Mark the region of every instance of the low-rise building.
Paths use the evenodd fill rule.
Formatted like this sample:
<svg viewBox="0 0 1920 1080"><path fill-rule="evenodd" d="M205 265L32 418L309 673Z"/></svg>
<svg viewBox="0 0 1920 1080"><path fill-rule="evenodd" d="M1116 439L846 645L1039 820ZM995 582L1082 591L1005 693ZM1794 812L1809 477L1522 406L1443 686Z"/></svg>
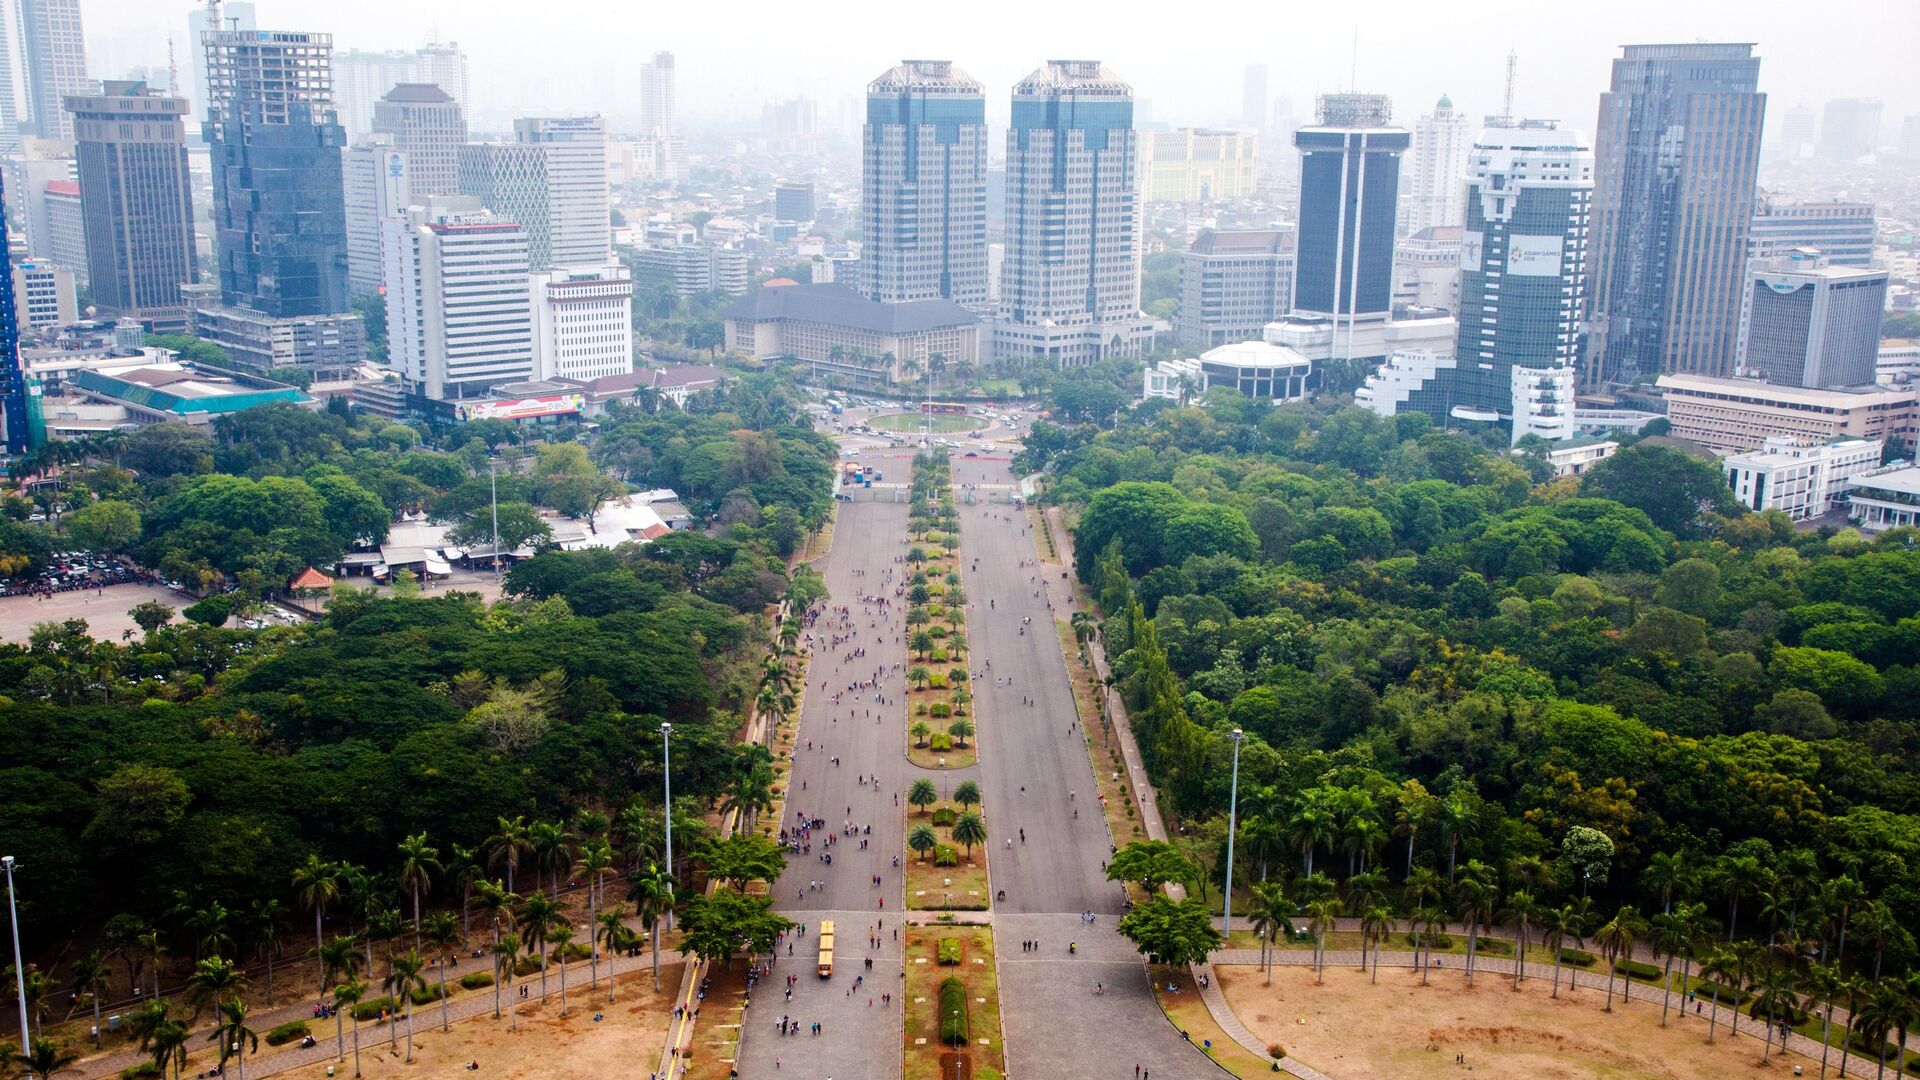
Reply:
<svg viewBox="0 0 1920 1080"><path fill-rule="evenodd" d="M1843 503L1851 479L1879 468L1884 444L1878 439L1853 439L1821 444L1807 444L1791 438L1768 438L1760 450L1730 455L1721 463L1730 487L1742 505L1753 511L1778 510L1797 521L1820 517Z"/></svg>
<svg viewBox="0 0 1920 1080"><path fill-rule="evenodd" d="M1571 440L1555 444L1544 452L1545 459L1552 468L1555 477L1581 477L1597 463L1611 456L1619 450L1619 443L1613 439L1591 438ZM1526 452L1520 448L1515 448L1510 452L1518 456Z"/></svg>
<svg viewBox="0 0 1920 1080"><path fill-rule="evenodd" d="M1658 378L1673 435L1724 454L1760 449L1771 437L1788 437L1816 444L1852 439L1911 440L1916 422L1916 387L1861 387L1830 389L1782 386L1751 379L1732 379L1690 374L1671 374Z"/></svg>
<svg viewBox="0 0 1920 1080"><path fill-rule="evenodd" d="M361 317L354 312L275 317L245 308L217 306L199 308L192 313L193 334L227 349L235 366L261 374L283 367L296 367L312 372L316 378L338 377L365 362L365 330Z"/></svg>
<svg viewBox="0 0 1920 1080"><path fill-rule="evenodd" d="M745 251L702 243L641 248L633 251L631 257L636 279L643 288L662 282L671 283L682 298L689 298L706 292L735 297L746 292L750 278L750 261Z"/></svg>
<svg viewBox="0 0 1920 1080"><path fill-rule="evenodd" d="M1896 385L1909 382L1920 376L1920 339L1886 339L1879 344L1876 360L1876 381L1883 385Z"/></svg>
<svg viewBox="0 0 1920 1080"><path fill-rule="evenodd" d="M133 420L141 425L169 421L200 425L209 424L220 416L279 401L316 409L320 404L297 388L247 374L183 361L157 363L141 357L120 365L103 365L73 372L65 382L70 391L99 402L124 408Z"/></svg>
<svg viewBox="0 0 1920 1080"><path fill-rule="evenodd" d="M1920 467L1902 467L1857 477L1851 482L1846 498L1849 519L1864 532L1875 533L1898 527L1920 527Z"/></svg>
<svg viewBox="0 0 1920 1080"><path fill-rule="evenodd" d="M816 377L829 376L868 386L885 386L901 380L909 360L922 369L937 354L949 365L981 363L982 326L978 315L949 300L930 300L891 304L869 300L851 288L836 284L762 287L725 309L725 345L764 359L785 358L807 363Z"/></svg>
<svg viewBox="0 0 1920 1080"><path fill-rule="evenodd" d="M1256 340L1220 346L1193 358L1162 361L1146 370L1143 380L1143 395L1148 398L1162 398L1185 402L1219 386L1232 389L1249 398L1278 401L1304 399L1316 383L1314 363L1293 349Z"/></svg>

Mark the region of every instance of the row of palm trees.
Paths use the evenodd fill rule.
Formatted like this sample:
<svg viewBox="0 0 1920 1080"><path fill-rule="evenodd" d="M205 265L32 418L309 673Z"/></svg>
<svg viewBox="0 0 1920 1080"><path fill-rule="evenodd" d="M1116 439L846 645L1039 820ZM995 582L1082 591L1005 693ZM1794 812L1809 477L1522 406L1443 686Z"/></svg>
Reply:
<svg viewBox="0 0 1920 1080"><path fill-rule="evenodd" d="M1378 869L1356 872L1341 885L1322 872L1303 874L1288 885L1277 878L1254 883L1246 915L1259 940L1262 964L1270 981L1275 939L1303 930L1311 936L1316 980L1324 979L1327 937L1342 916L1359 919L1362 971L1372 951L1372 980L1377 982L1383 944L1405 925L1423 986L1428 984L1437 946L1455 923L1465 924L1467 943L1464 979L1473 986L1482 938L1494 926L1510 927L1517 952L1509 977L1515 990L1526 977L1527 952L1537 943L1552 955L1552 996L1558 997L1563 967L1569 959L1592 963L1577 952L1591 941L1606 962L1606 1011L1612 1012L1617 975L1624 1006L1637 948L1644 947L1662 964L1657 980L1662 996L1661 1026L1668 1024L1674 992L1674 967L1679 964L1678 992L1684 1001L1690 994L1712 1001L1707 1042L1715 1041L1722 994L1733 1006L1731 1030L1737 1037L1741 999L1750 999L1749 1015L1764 1020L1766 1052L1771 1054L1778 1031L1780 1054L1787 1050L1782 1024L1798 1024L1803 1015L1820 1014L1823 1075L1827 1062L1836 1010L1845 1009L1841 1028L1875 1052L1879 1069L1905 1045L1908 1029L1920 1024L1920 971L1882 979L1877 951L1872 972L1851 976L1844 964L1844 926L1829 959L1826 936L1807 941L1782 928L1761 938L1727 940L1704 902L1677 897L1649 918L1628 904L1605 916L1584 895L1553 904L1540 899L1553 885L1551 865L1524 857L1508 866L1509 887L1503 894L1495 868L1473 858L1457 866L1450 880L1432 869L1418 866L1400 887L1401 905L1394 905L1386 873ZM1840 1066L1844 1076L1854 1043L1842 1040ZM1577 988L1577 967L1566 968L1569 993Z"/></svg>

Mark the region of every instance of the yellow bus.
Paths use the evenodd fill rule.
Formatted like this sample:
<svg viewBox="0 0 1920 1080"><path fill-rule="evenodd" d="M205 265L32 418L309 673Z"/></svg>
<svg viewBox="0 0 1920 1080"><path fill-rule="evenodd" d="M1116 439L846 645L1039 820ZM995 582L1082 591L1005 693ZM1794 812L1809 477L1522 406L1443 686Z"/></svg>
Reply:
<svg viewBox="0 0 1920 1080"><path fill-rule="evenodd" d="M832 974L835 925L832 920L823 920L819 926L818 976L822 978L830 978Z"/></svg>

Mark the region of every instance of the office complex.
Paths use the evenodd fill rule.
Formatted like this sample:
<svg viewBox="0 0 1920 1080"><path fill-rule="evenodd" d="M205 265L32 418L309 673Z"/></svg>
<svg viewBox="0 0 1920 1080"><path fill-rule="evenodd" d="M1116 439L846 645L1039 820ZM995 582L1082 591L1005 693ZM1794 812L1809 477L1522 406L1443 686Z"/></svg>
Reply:
<svg viewBox="0 0 1920 1080"><path fill-rule="evenodd" d="M72 117L89 280L93 301L105 314L132 318L161 329L182 329L187 321L180 286L198 281L198 263L193 231L192 186L185 143L188 102L136 82L107 81L99 94L69 96L64 105Z"/></svg>
<svg viewBox="0 0 1920 1080"><path fill-rule="evenodd" d="M1180 296L1173 327L1180 344L1210 348L1259 338L1264 327L1287 313L1291 296L1294 261L1292 229L1207 231L1200 234L1181 258L1179 274Z"/></svg>
<svg viewBox="0 0 1920 1080"><path fill-rule="evenodd" d="M1002 270L1000 313L993 345L995 359L1030 357L1060 367L1085 365L1111 355L1138 355L1152 342L1152 323L1139 312L1140 213L1132 89L1097 60L1053 60L1015 85L1007 141L1007 248Z"/></svg>
<svg viewBox="0 0 1920 1080"><path fill-rule="evenodd" d="M632 320L633 283L624 265L616 262L600 267L571 267L532 274L530 300L534 323L535 377L542 380L562 378L584 381L630 373L634 366Z"/></svg>
<svg viewBox="0 0 1920 1080"><path fill-rule="evenodd" d="M393 146L406 156L414 197L458 192L457 150L467 142L467 126L464 112L458 100L443 88L429 83L403 83L394 86L373 105L371 131L391 135Z"/></svg>
<svg viewBox="0 0 1920 1080"><path fill-rule="evenodd" d="M1689 374L1662 375L1656 382L1663 394L1673 435L1724 454L1761 448L1769 437L1790 437L1813 445L1848 439L1913 440L1917 423L1915 387L1858 387L1823 389L1777 385L1754 379L1721 378Z"/></svg>
<svg viewBox="0 0 1920 1080"><path fill-rule="evenodd" d="M378 297L383 283L384 263L382 248L385 221L404 212L419 197L434 193L415 193L410 157L399 149L392 135L378 131L357 141L342 154L343 192L348 252L348 283L354 297Z"/></svg>
<svg viewBox="0 0 1920 1080"><path fill-rule="evenodd" d="M1825 103L1819 141L1820 156L1832 162L1849 163L1874 154L1878 151L1883 108L1881 101L1874 99L1838 99Z"/></svg>
<svg viewBox="0 0 1920 1080"><path fill-rule="evenodd" d="M1594 162L1591 144L1580 134L1547 121L1522 120L1488 127L1471 145L1460 256L1461 275L1458 332L1452 357L1396 355L1390 364L1370 378L1359 400L1382 414L1423 411L1441 425L1506 423L1514 443L1529 434L1558 441L1575 436L1573 397L1586 270Z"/></svg>
<svg viewBox="0 0 1920 1080"><path fill-rule="evenodd" d="M1883 444L1879 439L1848 439L1824 443L1808 443L1790 438L1768 438L1759 450L1730 455L1720 463L1736 499L1751 511L1778 510L1797 521L1818 517L1843 506L1852 478L1876 471L1882 462Z"/></svg>
<svg viewBox="0 0 1920 1080"><path fill-rule="evenodd" d="M1595 141L1596 162L1587 351L1581 382L1590 389L1662 372L1729 373L1733 359L1766 97L1756 90L1759 64L1750 44L1631 44L1613 64L1611 89L1602 95Z"/></svg>
<svg viewBox="0 0 1920 1080"><path fill-rule="evenodd" d="M598 115L560 118L524 118L515 121L515 143L466 145L456 151L459 191L478 197L491 212L526 226L532 268L604 265L611 257L610 197L606 174L606 145L603 121Z"/></svg>
<svg viewBox="0 0 1920 1080"><path fill-rule="evenodd" d="M1762 196L1752 220L1749 251L1752 257L1767 258L1788 254L1797 249L1810 248L1817 250L1834 265L1864 267L1871 265L1875 244L1875 212L1872 204L1851 202L1820 202L1798 203Z"/></svg>
<svg viewBox="0 0 1920 1080"><path fill-rule="evenodd" d="M487 210L476 197L434 196L383 223L390 361L414 389L435 400L450 400L480 395L498 384L528 379L535 369L529 273L529 229Z"/></svg>
<svg viewBox="0 0 1920 1080"><path fill-rule="evenodd" d="M886 387L908 377L905 365L912 362L924 369L936 353L952 364L982 362L984 329L977 314L951 301L937 299L889 303L876 302L845 286L833 284L762 286L724 309L726 348L743 350L759 358L789 358L808 364L815 377L826 377L863 387Z"/></svg>
<svg viewBox="0 0 1920 1080"><path fill-rule="evenodd" d="M1295 131L1294 143L1301 156L1300 207L1292 308L1299 318L1324 320L1332 332L1332 355L1355 359L1369 354L1357 346L1358 322L1383 323L1390 313L1400 163L1411 142L1408 131L1391 125L1391 101L1382 94L1328 94L1319 98L1317 123Z"/></svg>
<svg viewBox="0 0 1920 1080"><path fill-rule="evenodd" d="M457 43L432 43L420 49L373 52L351 50L334 55L334 91L339 119L349 138L357 138L373 130L390 130L376 126L378 101L401 84L437 86L465 115L470 107L466 58Z"/></svg>
<svg viewBox="0 0 1920 1080"><path fill-rule="evenodd" d="M24 49L27 101L32 113L34 132L41 138L69 141L73 138L72 119L63 106L66 97L90 92L79 0L19 0L20 28Z"/></svg>
<svg viewBox="0 0 1920 1080"><path fill-rule="evenodd" d="M1412 234L1434 227L1460 226L1463 220L1468 157L1474 133L1465 114L1456 110L1448 96L1442 95L1431 113L1423 114L1413 127L1407 166L1409 184L1407 197L1402 207L1404 232Z"/></svg>
<svg viewBox="0 0 1920 1080"><path fill-rule="evenodd" d="M213 171L213 223L223 309L203 308L194 313L199 332L228 346L237 364L261 369L293 363L316 371L341 372L361 362L364 330L349 308L347 243L340 158L345 136L331 109L331 35L280 31L220 31L204 34L210 102L204 130Z"/></svg>
<svg viewBox="0 0 1920 1080"><path fill-rule="evenodd" d="M641 66L641 136L659 143L675 135L675 62L672 52L660 51Z"/></svg>
<svg viewBox="0 0 1920 1080"><path fill-rule="evenodd" d="M813 221L815 214L815 184L811 181L787 181L776 184L774 191L774 215L776 220L802 223Z"/></svg>
<svg viewBox="0 0 1920 1080"><path fill-rule="evenodd" d="M33 331L50 329L73 324L79 317L74 279L70 270L48 261L28 259L12 264L12 284L16 307L17 331L23 335Z"/></svg>
<svg viewBox="0 0 1920 1080"><path fill-rule="evenodd" d="M1811 387L1863 386L1874 383L1889 274L1872 268L1834 266L1810 249L1792 255L1754 261L1749 270L1741 322L1737 365L1741 374L1784 385Z"/></svg>
<svg viewBox="0 0 1920 1080"><path fill-rule="evenodd" d="M1256 186L1257 135L1244 131L1183 128L1170 131L1143 131L1136 133L1145 197L1150 202L1201 202L1251 197Z"/></svg>
<svg viewBox="0 0 1920 1080"><path fill-rule="evenodd" d="M989 305L986 226L987 133L983 87L968 75L945 60L906 60L869 83L863 130L861 289L872 300L891 303L944 298L980 311Z"/></svg>

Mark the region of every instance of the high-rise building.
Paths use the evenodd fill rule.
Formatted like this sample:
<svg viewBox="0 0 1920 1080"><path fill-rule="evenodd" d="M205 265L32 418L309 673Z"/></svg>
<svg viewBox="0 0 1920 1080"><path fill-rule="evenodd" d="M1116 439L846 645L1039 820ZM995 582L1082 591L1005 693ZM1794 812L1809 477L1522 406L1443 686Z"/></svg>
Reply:
<svg viewBox="0 0 1920 1080"><path fill-rule="evenodd" d="M1780 131L1781 141L1777 156L1788 161L1804 161L1814 156L1818 140L1818 113L1812 108L1801 106L1786 109Z"/></svg>
<svg viewBox="0 0 1920 1080"><path fill-rule="evenodd" d="M1201 202L1251 197L1255 188L1259 136L1246 131L1182 128L1169 131L1140 131L1136 134L1145 198L1154 202Z"/></svg>
<svg viewBox="0 0 1920 1080"><path fill-rule="evenodd" d="M1798 203L1762 195L1751 223L1750 254L1756 258L1773 258L1803 248L1815 248L1835 266L1871 266L1876 238L1875 209L1871 203L1839 202L1818 202Z"/></svg>
<svg viewBox="0 0 1920 1080"><path fill-rule="evenodd" d="M1268 123L1269 102L1267 96L1268 74L1267 64L1251 63L1246 66L1243 78L1243 94L1240 125L1255 132L1264 131Z"/></svg>
<svg viewBox="0 0 1920 1080"><path fill-rule="evenodd" d="M371 130L392 135L394 147L406 156L412 194L414 198L458 192L457 150L467 142L467 126L464 111L455 96L443 88L430 83L402 83L394 86L374 104Z"/></svg>
<svg viewBox="0 0 1920 1080"><path fill-rule="evenodd" d="M627 374L633 370L632 302L634 286L624 265L615 262L599 267L569 267L531 275L531 297L535 343L535 377L544 380L563 378L585 382L608 376Z"/></svg>
<svg viewBox="0 0 1920 1080"><path fill-rule="evenodd" d="M1613 65L1611 89L1602 95L1595 141L1596 162L1587 353L1581 380L1588 389L1662 372L1729 373L1733 360L1766 97L1757 90L1759 62L1750 43L1629 45Z"/></svg>
<svg viewBox="0 0 1920 1080"><path fill-rule="evenodd" d="M343 192L348 248L348 286L355 297L373 297L380 294L385 269L382 248L385 221L401 214L416 201L411 158L399 148L394 135L378 131L357 141L342 154Z"/></svg>
<svg viewBox="0 0 1920 1080"><path fill-rule="evenodd" d="M1834 99L1825 104L1820 136L1820 155L1830 161L1851 162L1878 152L1883 106L1878 99Z"/></svg>
<svg viewBox="0 0 1920 1080"><path fill-rule="evenodd" d="M28 255L51 257L51 246L46 211L47 185L52 182L71 181L75 175L75 163L71 158L46 154L46 143L36 143L26 149L25 153L0 159L0 171L5 173L5 209L16 228L18 238L24 241Z"/></svg>
<svg viewBox="0 0 1920 1080"><path fill-rule="evenodd" d="M79 316L74 278L70 270L48 261L28 259L12 264L12 285L17 308L17 331L21 334L68 325L78 320Z"/></svg>
<svg viewBox="0 0 1920 1080"><path fill-rule="evenodd" d="M794 222L811 222L815 215L815 187L812 181L786 181L776 184L774 192L774 216L776 220Z"/></svg>
<svg viewBox="0 0 1920 1080"><path fill-rule="evenodd" d="M187 16L188 31L184 51L191 78L189 106L191 115L203 116L208 112L209 98L204 51L201 46L204 32L214 29L248 31L257 29L255 4L250 0L224 0L219 9L223 26L215 27L209 23L209 8L199 4L193 5ZM201 136L197 127L190 125L189 137L195 141Z"/></svg>
<svg viewBox="0 0 1920 1080"><path fill-rule="evenodd" d="M34 440L30 427L28 398L30 393L19 356L16 304L11 266L12 258L7 244L0 244L0 421L4 422L5 444L9 452L20 453L30 448Z"/></svg>
<svg viewBox="0 0 1920 1080"><path fill-rule="evenodd" d="M22 128L30 130L31 108L29 103L25 45L15 0L0 0L0 150L11 153L19 147ZM9 198L18 198L10 177L7 188Z"/></svg>
<svg viewBox="0 0 1920 1080"><path fill-rule="evenodd" d="M1459 226L1426 228L1399 240L1395 245L1392 305L1396 312L1412 308L1443 311L1456 315L1460 307L1461 257L1464 229Z"/></svg>
<svg viewBox="0 0 1920 1080"><path fill-rule="evenodd" d="M1180 298L1173 326L1179 343L1207 349L1260 338L1263 327L1288 313L1294 267L1293 230L1276 228L1260 230L1203 231L1182 256L1179 270Z"/></svg>
<svg viewBox="0 0 1920 1080"><path fill-rule="evenodd" d="M19 0L20 22L24 44L25 69L35 133L43 138L72 141L72 119L63 106L66 96L90 92L79 0Z"/></svg>
<svg viewBox="0 0 1920 1080"><path fill-rule="evenodd" d="M1913 114L1903 118L1900 148L1901 156L1909 161L1920 161L1920 114Z"/></svg>
<svg viewBox="0 0 1920 1080"><path fill-rule="evenodd" d="M1061 367L1086 365L1109 356L1140 354L1150 345L1154 328L1139 310L1141 247L1138 160L1131 87L1097 60L1053 60L1015 85L1007 141L1007 250L1002 269L1000 319L995 328L994 357L1027 357Z"/></svg>
<svg viewBox="0 0 1920 1080"><path fill-rule="evenodd" d="M525 118L515 121L516 142L509 144L478 144L459 147L457 162L460 191L479 197L492 212L526 226L533 269L603 265L611 256L610 194L607 181L605 132L602 119L598 115L561 118Z"/></svg>
<svg viewBox="0 0 1920 1080"><path fill-rule="evenodd" d="M46 230L45 257L72 271L77 281L84 287L90 287L89 263L84 211L80 187L76 181L52 181L46 184L44 203Z"/></svg>
<svg viewBox="0 0 1920 1080"><path fill-rule="evenodd" d="M1466 115L1456 110L1448 96L1442 95L1432 113L1422 115L1413 128L1407 165L1409 183L1407 199L1403 208L1405 233L1412 234L1433 227L1460 226L1464 220L1467 161L1474 137Z"/></svg>
<svg viewBox="0 0 1920 1080"><path fill-rule="evenodd" d="M1834 266L1810 248L1789 255L1753 261L1749 269L1741 323L1738 366L1743 375L1759 377L1776 384L1820 388L1870 385L1875 382L1877 355L1889 281L1889 272L1865 267Z"/></svg>
<svg viewBox="0 0 1920 1080"><path fill-rule="evenodd" d="M334 89L339 119L351 140L375 129L377 102L399 84L437 85L467 116L469 97L466 57L456 43L434 43L417 50L372 51L352 50L334 56Z"/></svg>
<svg viewBox="0 0 1920 1080"><path fill-rule="evenodd" d="M183 329L187 317L180 286L198 281L198 265L193 226L192 185L185 142L188 101L135 82L107 81L99 94L69 96L64 103L73 120L90 289L95 304L106 314L130 318L164 329Z"/></svg>
<svg viewBox="0 0 1920 1080"><path fill-rule="evenodd" d="M390 360L412 387L433 400L453 400L482 394L497 384L528 379L535 371L527 227L492 213L471 196L433 196L383 224Z"/></svg>
<svg viewBox="0 0 1920 1080"><path fill-rule="evenodd" d="M1506 423L1514 442L1529 434L1557 441L1574 436L1573 399L1588 250L1594 159L1590 142L1578 132L1559 128L1553 121L1504 121L1483 131L1471 144L1464 204L1458 334L1452 356L1427 359L1399 356L1369 380L1360 401L1385 415L1410 411L1424 412L1440 425Z"/></svg>
<svg viewBox="0 0 1920 1080"><path fill-rule="evenodd" d="M986 223L987 134L983 87L946 60L906 60L869 83L863 136L861 292L885 304L944 298L979 311L988 307Z"/></svg>
<svg viewBox="0 0 1920 1080"><path fill-rule="evenodd" d="M1292 307L1296 316L1326 320L1333 331L1333 356L1346 359L1364 355L1352 351L1357 322L1384 323L1391 312L1399 169L1410 142L1409 132L1391 124L1391 102L1384 94L1327 94L1319 98L1317 123L1297 130L1293 141L1301 156L1300 209Z"/></svg>
<svg viewBox="0 0 1920 1080"><path fill-rule="evenodd" d="M672 52L662 51L657 53L641 67L641 135L656 142L668 139L675 134L675 61Z"/></svg>

